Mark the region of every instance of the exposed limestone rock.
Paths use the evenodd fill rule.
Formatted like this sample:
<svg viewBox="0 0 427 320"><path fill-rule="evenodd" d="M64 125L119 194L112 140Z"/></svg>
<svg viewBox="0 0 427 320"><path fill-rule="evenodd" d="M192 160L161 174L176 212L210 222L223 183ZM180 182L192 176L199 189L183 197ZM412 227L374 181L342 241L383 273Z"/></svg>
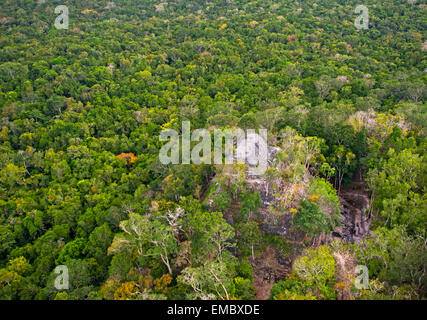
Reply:
<svg viewBox="0 0 427 320"><path fill-rule="evenodd" d="M256 290L256 300L264 300L269 298L270 294L271 286L278 281L283 279L291 272L291 268L289 264L285 265L281 264L278 259L277 254L271 247L268 247L261 257L257 258L252 264L254 268L254 279Z"/></svg>
<svg viewBox="0 0 427 320"><path fill-rule="evenodd" d="M339 197L340 202L342 206L341 211L341 226L335 229L331 234L323 235L318 240L319 243L326 243L335 238L340 238L346 242L353 242L362 240L369 234L370 220L367 214L369 207L369 201L365 183L359 178L355 178L348 187L344 187ZM249 174L246 170L246 181L250 189L259 193L263 202L259 209L260 217L260 227L266 233L279 235L287 238L292 242L300 242L304 240L304 233L291 230L293 214L286 210L275 210L282 207L279 199L275 195L276 191L272 189L264 175L257 176ZM267 162L269 167L276 166L276 156L281 149L277 147L267 147L268 153L268 157ZM216 195L222 192L222 187L218 184L211 195ZM234 224L232 215L227 215L227 223ZM286 188L286 182L285 185L279 185L278 188ZM207 204L212 203L208 198ZM249 166L251 164L245 163Z"/></svg>
<svg viewBox="0 0 427 320"><path fill-rule="evenodd" d="M361 240L369 234L370 220L366 214L369 208L369 201L368 196L360 191L343 191L340 196L340 201L342 205L342 210L341 212L343 216L342 225L339 229L334 231L333 236L341 238L346 241L352 242Z"/></svg>

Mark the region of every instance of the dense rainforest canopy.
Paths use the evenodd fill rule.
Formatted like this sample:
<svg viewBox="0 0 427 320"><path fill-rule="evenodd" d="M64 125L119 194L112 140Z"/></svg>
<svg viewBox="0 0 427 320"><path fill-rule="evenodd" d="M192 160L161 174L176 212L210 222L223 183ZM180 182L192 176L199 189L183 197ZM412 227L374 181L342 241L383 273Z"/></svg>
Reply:
<svg viewBox="0 0 427 320"><path fill-rule="evenodd" d="M369 29L355 28L357 0L254 0L164 0L60 0L1 0L0 17L0 299L414 299L427 298L426 185L427 11L426 0L372 0L365 3L369 11ZM163 165L159 160L160 131L170 128L180 131L182 120L190 121L193 128L267 128L269 145L278 149L274 163L256 182L245 174L245 165L226 166L202 164ZM57 29L55 7L65 4L69 11L69 28ZM69 288L55 286L58 266L66 266L69 274ZM366 266L369 279L363 289L356 285L356 266ZM357 227L344 237L348 220ZM369 203L360 209L356 196ZM364 221L368 227L359 238ZM354 216L345 214L351 205Z"/></svg>

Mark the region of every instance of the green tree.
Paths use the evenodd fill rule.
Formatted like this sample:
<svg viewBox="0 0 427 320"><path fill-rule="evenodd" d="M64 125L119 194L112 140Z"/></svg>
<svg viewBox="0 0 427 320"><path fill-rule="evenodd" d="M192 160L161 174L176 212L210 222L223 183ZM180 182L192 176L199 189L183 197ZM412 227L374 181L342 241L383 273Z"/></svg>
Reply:
<svg viewBox="0 0 427 320"><path fill-rule="evenodd" d="M316 294L318 296L325 299L331 299L335 298L335 293L332 287L335 281L335 261L330 249L326 246L321 246L316 249L306 249L301 256L296 259L293 265L293 271L298 278L312 288Z"/></svg>
<svg viewBox="0 0 427 320"><path fill-rule="evenodd" d="M237 237L240 250L246 255L249 248L249 250L253 260L255 259L254 252L254 248L260 244L262 239L261 234L258 227L258 223L254 221L250 221L246 222L240 223L236 226L236 230L239 236Z"/></svg>
<svg viewBox="0 0 427 320"><path fill-rule="evenodd" d="M334 227L333 220L324 212L320 210L318 206L314 203L309 201L303 200L301 203L301 208L292 219L295 230L300 230L306 233L311 237L319 235L322 233L327 233Z"/></svg>

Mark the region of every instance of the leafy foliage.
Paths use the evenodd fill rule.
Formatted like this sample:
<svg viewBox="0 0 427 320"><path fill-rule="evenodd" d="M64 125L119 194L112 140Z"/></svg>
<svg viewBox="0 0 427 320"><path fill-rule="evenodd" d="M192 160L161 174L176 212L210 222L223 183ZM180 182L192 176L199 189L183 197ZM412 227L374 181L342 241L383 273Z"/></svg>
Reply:
<svg viewBox="0 0 427 320"><path fill-rule="evenodd" d="M272 299L339 299L339 292L353 290L339 276L336 250L331 245L307 248L287 236L265 232L265 210L274 210L274 222L291 215L288 223L305 236L316 240L338 227L341 191L357 176L366 180L369 190L372 235L362 243L347 246L349 256L370 267L370 289L346 295L354 299L425 298L426 176L426 114L425 5L409 1L371 0L369 30L354 29L356 1L236 1L220 0L207 3L193 0L164 2L116 0L112 2L71 0L66 3L72 10L69 29L59 30L54 27L56 1L3 1L0 16L0 251L0 299L216 299L253 299L257 265L266 246L272 246L280 256L294 263L292 276L272 286ZM244 165L218 166L205 164L165 165L159 161L160 131L170 128L180 132L182 120L190 120L193 128L268 128L269 144L281 148L265 175L265 190L251 190ZM67 266L72 280L68 291L54 289L55 268L59 263ZM265 194L272 194L278 205L270 209Z"/></svg>

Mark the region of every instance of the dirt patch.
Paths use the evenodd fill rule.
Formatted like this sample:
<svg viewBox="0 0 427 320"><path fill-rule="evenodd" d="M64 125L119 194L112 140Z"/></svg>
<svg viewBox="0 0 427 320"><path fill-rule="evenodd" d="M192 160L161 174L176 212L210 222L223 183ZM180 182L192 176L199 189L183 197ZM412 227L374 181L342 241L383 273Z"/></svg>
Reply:
<svg viewBox="0 0 427 320"><path fill-rule="evenodd" d="M339 197L342 205L342 212L343 218L341 227L334 231L333 236L341 238L347 242L356 242L365 238L370 232L370 218L367 214L370 206L370 201L368 197L367 184L361 179L362 173L360 172L356 172L352 182L341 190Z"/></svg>
<svg viewBox="0 0 427 320"><path fill-rule="evenodd" d="M275 250L271 247L267 247L261 256L257 257L252 263L254 270L254 282L256 290L256 300L264 300L268 299L270 295L270 291L274 283L285 278L290 272L290 268L280 264L278 261Z"/></svg>

